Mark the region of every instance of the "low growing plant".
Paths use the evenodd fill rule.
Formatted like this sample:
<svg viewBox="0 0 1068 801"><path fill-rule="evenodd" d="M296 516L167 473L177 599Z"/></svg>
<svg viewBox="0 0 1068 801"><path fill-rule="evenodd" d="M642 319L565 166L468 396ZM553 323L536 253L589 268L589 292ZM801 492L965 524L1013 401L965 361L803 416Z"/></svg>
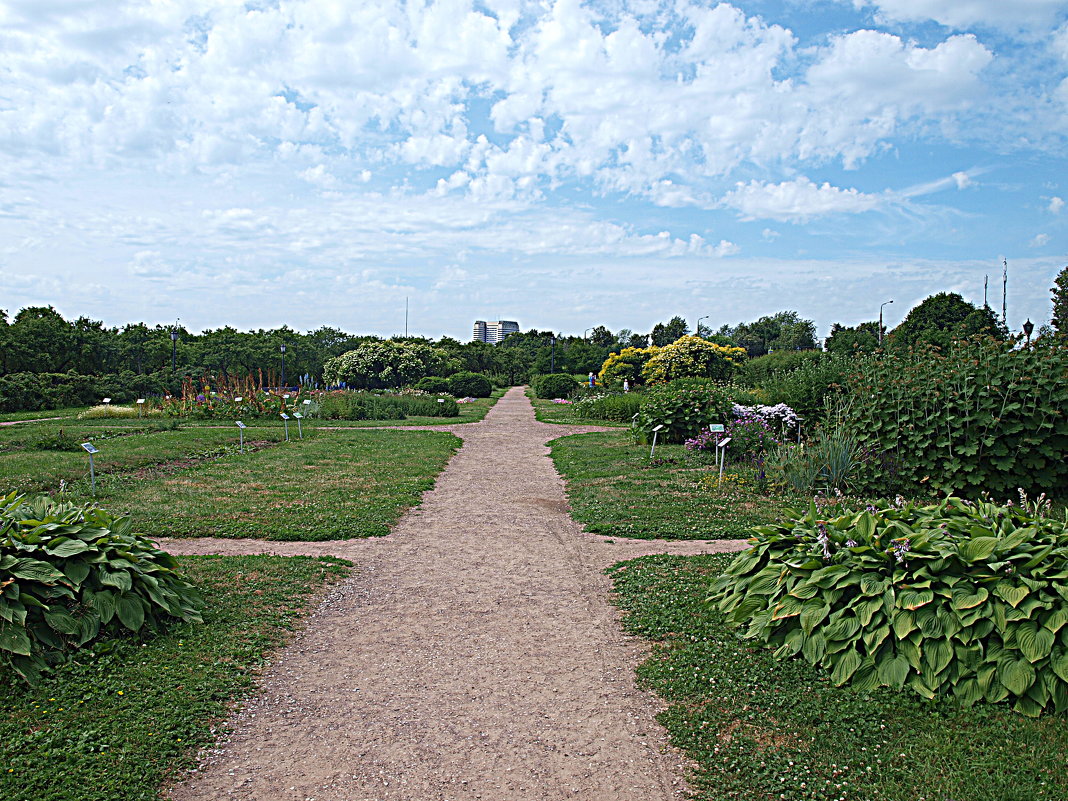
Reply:
<svg viewBox="0 0 1068 801"><path fill-rule="evenodd" d="M867 691L879 686L908 687L926 698L950 694L963 704L1010 702L1022 715L1037 716L1046 710L1068 711L1068 520L1043 516L1042 507L1027 508L950 497L933 506L880 502L857 511L841 507L791 512L774 525L758 526L752 544L712 586L711 598L735 625L745 626L744 637L773 646L778 657L801 657L828 670L833 683Z"/></svg>
<svg viewBox="0 0 1068 801"><path fill-rule="evenodd" d="M39 680L41 672L93 641L147 628L156 629L173 620L200 622L201 599L197 591L176 572L177 561L146 537L132 532L131 518L116 516L92 503L82 506L58 502L44 495L30 500L12 493L0 500L0 663L31 683Z"/></svg>
<svg viewBox="0 0 1068 801"><path fill-rule="evenodd" d="M659 434L659 441L669 443L681 443L695 436L713 422L721 422L729 419L732 404L727 387L710 383L697 386L690 384L685 388L680 388L671 383L647 390L633 427L638 436L644 440L652 439L652 429L658 425L663 426Z"/></svg>

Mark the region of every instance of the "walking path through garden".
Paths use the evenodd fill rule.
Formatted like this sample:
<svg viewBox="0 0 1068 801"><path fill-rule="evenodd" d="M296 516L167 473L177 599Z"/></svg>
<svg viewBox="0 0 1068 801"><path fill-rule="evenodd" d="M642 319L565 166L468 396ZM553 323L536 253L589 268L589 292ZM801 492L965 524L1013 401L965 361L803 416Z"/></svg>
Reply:
<svg viewBox="0 0 1068 801"><path fill-rule="evenodd" d="M356 560L357 572L322 604L266 674L260 694L232 721L234 733L172 796L179 801L216 799L349 801L530 800L651 801L681 797L683 767L654 718L654 699L634 688L634 668L641 655L640 645L620 632L603 567L647 552L696 553L739 549L739 541L674 542L607 539L585 533L569 518L562 479L555 473L545 442L557 437L596 429L538 423L522 390L512 389L481 422L454 427L465 443L418 508L405 515L389 538L324 543L272 543L244 540L169 540L162 545L174 553L332 554Z"/></svg>

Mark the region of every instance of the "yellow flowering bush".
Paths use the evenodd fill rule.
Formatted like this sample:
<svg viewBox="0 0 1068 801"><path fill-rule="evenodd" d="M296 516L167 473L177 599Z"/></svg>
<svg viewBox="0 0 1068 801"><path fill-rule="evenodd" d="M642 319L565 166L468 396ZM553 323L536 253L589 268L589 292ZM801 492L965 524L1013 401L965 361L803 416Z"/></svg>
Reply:
<svg viewBox="0 0 1068 801"><path fill-rule="evenodd" d="M718 380L729 380L747 356L744 348L723 346L695 336L684 336L669 345L657 349L644 363L641 370L642 378L649 384L664 383L681 378L710 378Z"/></svg>
<svg viewBox="0 0 1068 801"><path fill-rule="evenodd" d="M602 386L620 385L625 379L633 386L642 383L642 373L644 365L662 348L655 347L641 348L630 347L624 348L618 353L611 353L602 366L599 373L599 381Z"/></svg>

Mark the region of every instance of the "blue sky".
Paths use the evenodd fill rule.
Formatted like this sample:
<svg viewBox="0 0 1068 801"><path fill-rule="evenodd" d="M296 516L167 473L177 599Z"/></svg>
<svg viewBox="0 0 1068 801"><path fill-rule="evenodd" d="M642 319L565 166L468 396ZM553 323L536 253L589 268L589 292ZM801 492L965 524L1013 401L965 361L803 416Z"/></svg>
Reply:
<svg viewBox="0 0 1068 801"><path fill-rule="evenodd" d="M188 328L334 325L353 332L401 333L407 296L413 333L468 337L473 319L516 319L523 326L577 333L598 324L641 331L676 314L721 325L793 308L826 329L874 318L885 299L891 326L929 293L954 290L979 303L989 274L992 306L1001 307L1001 260L1009 260L1009 325L1048 320L1051 279L1068 263L1068 2L1057 0L787 0L723 3L484 0L414 3L307 0L303 2L0 0L0 309L52 304L67 316L86 315L109 323L182 321Z"/></svg>

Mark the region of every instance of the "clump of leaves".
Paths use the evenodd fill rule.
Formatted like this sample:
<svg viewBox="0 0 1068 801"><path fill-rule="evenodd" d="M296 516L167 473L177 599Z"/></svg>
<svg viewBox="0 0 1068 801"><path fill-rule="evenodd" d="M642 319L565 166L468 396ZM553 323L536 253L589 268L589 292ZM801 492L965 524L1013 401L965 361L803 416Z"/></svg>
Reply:
<svg viewBox="0 0 1068 801"><path fill-rule="evenodd" d="M114 515L92 503L82 506L58 502L44 495L30 500L12 493L0 499L0 662L31 683L38 680L42 671L95 640L161 627L171 620L200 622L202 600L196 590L176 572L177 561L146 537L132 532L131 518Z"/></svg>
<svg viewBox="0 0 1068 801"><path fill-rule="evenodd" d="M744 637L772 645L780 657L799 656L828 670L834 683L867 690L880 686L907 687L927 698L950 693L967 707L983 700L992 703L1009 701L1019 713L1034 717L1047 710L1068 711L1068 514L1061 520L1045 516L1037 506L1026 508L950 497L933 506L880 502L855 512L846 508L821 509L813 502L806 513L789 512L781 523L756 527L752 545L713 583L711 598L734 624L747 626Z"/></svg>
<svg viewBox="0 0 1068 801"><path fill-rule="evenodd" d="M654 427L660 425L659 441L669 443L683 443L711 423L723 423L730 419L732 404L728 388L714 383L700 384L683 381L658 386L648 391L633 424L633 430L642 441L651 441Z"/></svg>

